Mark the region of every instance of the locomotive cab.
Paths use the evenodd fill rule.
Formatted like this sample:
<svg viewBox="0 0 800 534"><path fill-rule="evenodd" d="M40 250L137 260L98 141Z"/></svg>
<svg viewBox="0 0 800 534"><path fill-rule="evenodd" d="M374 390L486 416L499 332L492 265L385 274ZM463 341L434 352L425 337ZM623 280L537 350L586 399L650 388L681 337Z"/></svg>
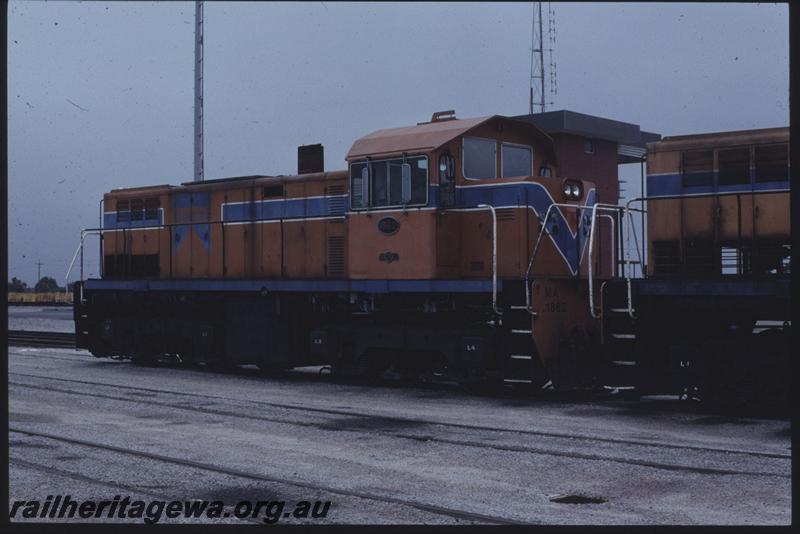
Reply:
<svg viewBox="0 0 800 534"><path fill-rule="evenodd" d="M576 180L566 184L558 178L552 139L530 123L498 116L459 120L448 112L434 114L431 121L409 127L380 130L355 141L347 156L350 183L348 232L348 262L351 278L417 279L512 277L518 278L525 274L531 249L531 234L538 229L538 218L543 218L549 202L582 202L585 185ZM553 261L544 261L539 265L550 265L551 274L564 274ZM496 272L493 272L493 241L496 254ZM556 252L542 250L544 256Z"/></svg>

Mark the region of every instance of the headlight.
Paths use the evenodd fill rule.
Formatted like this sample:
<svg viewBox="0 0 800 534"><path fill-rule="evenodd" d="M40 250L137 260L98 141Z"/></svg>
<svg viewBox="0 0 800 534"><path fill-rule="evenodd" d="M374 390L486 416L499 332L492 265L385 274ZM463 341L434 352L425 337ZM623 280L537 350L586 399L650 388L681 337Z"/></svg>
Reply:
<svg viewBox="0 0 800 534"><path fill-rule="evenodd" d="M570 184L566 183L564 185L563 192L566 197L570 197L572 192L572 188L571 188Z"/></svg>
<svg viewBox="0 0 800 534"><path fill-rule="evenodd" d="M571 189L572 195L576 198L580 197L580 186L577 184L572 184Z"/></svg>

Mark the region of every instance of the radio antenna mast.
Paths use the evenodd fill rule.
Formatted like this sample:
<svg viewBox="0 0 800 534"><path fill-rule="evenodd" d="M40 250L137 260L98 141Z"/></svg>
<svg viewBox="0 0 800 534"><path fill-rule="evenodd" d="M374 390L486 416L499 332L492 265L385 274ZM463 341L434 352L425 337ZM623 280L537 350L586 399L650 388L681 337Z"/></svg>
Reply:
<svg viewBox="0 0 800 534"><path fill-rule="evenodd" d="M195 13L195 59L194 72L195 76L194 81L194 182L202 182L204 179L203 150L204 143L203 142L203 0L196 0Z"/></svg>
<svg viewBox="0 0 800 534"><path fill-rule="evenodd" d="M552 100L557 91L556 78L556 68L552 53L555 43L555 14L549 1L547 8L547 40L545 44L545 32L542 8L542 2L536 2L532 4L533 10L532 17L531 66L529 100L529 114L537 112L544 113L546 105L554 104ZM549 91L547 85L545 71L545 52L548 52ZM548 94L551 101L547 101Z"/></svg>

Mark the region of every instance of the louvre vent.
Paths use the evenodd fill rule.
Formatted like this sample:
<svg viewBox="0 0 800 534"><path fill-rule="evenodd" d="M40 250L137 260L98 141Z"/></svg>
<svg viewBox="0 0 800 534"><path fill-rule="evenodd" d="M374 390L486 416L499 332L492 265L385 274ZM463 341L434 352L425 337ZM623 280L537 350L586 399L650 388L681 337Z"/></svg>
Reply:
<svg viewBox="0 0 800 534"><path fill-rule="evenodd" d="M326 187L327 205L327 212L329 216L341 216L345 214L346 208L346 202L345 189L344 185L338 184L340 185L330 185Z"/></svg>
<svg viewBox="0 0 800 534"><path fill-rule="evenodd" d="M267 186L263 187L262 194L264 198L277 197L284 197L284 187L282 183L277 185Z"/></svg>
<svg viewBox="0 0 800 534"><path fill-rule="evenodd" d="M502 208L496 210L497 220L515 220L515 208Z"/></svg>
<svg viewBox="0 0 800 534"><path fill-rule="evenodd" d="M328 236L328 253L327 272L329 276L344 276L344 236Z"/></svg>
<svg viewBox="0 0 800 534"><path fill-rule="evenodd" d="M331 195L343 195L345 192L345 186L341 184L335 185L328 185L326 188L326 194L330 196Z"/></svg>

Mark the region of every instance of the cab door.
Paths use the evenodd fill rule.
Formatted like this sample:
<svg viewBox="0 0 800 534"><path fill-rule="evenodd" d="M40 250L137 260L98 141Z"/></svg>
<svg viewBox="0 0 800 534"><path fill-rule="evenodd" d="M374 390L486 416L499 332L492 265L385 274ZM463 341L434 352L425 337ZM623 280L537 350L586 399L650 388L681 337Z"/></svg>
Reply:
<svg viewBox="0 0 800 534"><path fill-rule="evenodd" d="M458 275L460 245L460 213L451 209L456 205L455 168L455 159L450 152L446 151L439 156L438 167L438 208L436 212L436 230L437 252L436 260L440 277L449 277Z"/></svg>
<svg viewBox="0 0 800 534"><path fill-rule="evenodd" d="M361 279L426 279L435 278L437 269L436 260L436 211L427 209L429 202L429 187L428 156L424 154L404 155L351 163L351 208L348 219L348 231L346 263L350 278Z"/></svg>

